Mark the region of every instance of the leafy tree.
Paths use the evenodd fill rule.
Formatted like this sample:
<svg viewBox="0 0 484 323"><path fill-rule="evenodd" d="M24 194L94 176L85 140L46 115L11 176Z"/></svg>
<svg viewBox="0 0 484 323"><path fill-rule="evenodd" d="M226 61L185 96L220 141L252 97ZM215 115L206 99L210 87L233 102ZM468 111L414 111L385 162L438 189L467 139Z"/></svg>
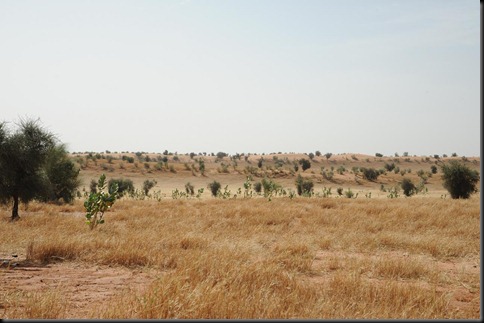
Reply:
<svg viewBox="0 0 484 323"><path fill-rule="evenodd" d="M44 168L49 184L43 200L59 201L61 198L65 203L70 203L74 200L76 191L80 184L78 177L80 171L69 157L65 145L61 144L51 148L46 159Z"/></svg>
<svg viewBox="0 0 484 323"><path fill-rule="evenodd" d="M315 153L316 156L320 157L321 155L321 153L318 149Z"/></svg>
<svg viewBox="0 0 484 323"><path fill-rule="evenodd" d="M470 197L471 194L477 191L476 186L480 179L478 172L469 168L464 164L457 161L452 161L448 164L442 165L442 172L443 186L448 190L450 194L453 199L462 198L466 199Z"/></svg>
<svg viewBox="0 0 484 323"><path fill-rule="evenodd" d="M315 157L314 153L310 152L308 155L308 157L311 159L309 160L313 160L314 156Z"/></svg>
<svg viewBox="0 0 484 323"><path fill-rule="evenodd" d="M9 203L13 200L12 216L11 217L12 221L19 219L18 209L20 200L23 203L27 203L35 198L44 197L45 192L49 190L48 178L45 174L44 166L51 150L55 147L56 140L53 134L45 130L40 126L38 121L28 120L21 120L16 131L12 134L7 129L5 123L0 123L0 203L5 204Z"/></svg>
<svg viewBox="0 0 484 323"><path fill-rule="evenodd" d="M329 159L332 155L332 153L329 153L329 152L324 155L325 156L328 161Z"/></svg>
<svg viewBox="0 0 484 323"><path fill-rule="evenodd" d="M310 168L311 166L311 164L309 160L305 159L301 159L300 161L299 159L299 165L300 163L303 171L304 171Z"/></svg>

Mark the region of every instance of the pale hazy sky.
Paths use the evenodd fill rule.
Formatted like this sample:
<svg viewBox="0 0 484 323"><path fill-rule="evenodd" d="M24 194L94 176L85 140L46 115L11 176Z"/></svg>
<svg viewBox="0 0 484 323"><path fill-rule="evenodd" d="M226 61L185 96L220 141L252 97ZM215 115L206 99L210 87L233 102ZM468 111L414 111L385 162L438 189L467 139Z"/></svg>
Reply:
<svg viewBox="0 0 484 323"><path fill-rule="evenodd" d="M95 151L200 152L308 152L357 153L390 155L407 152L411 155L452 154L480 157L480 3L476 0L320 0L316 1L296 0L216 0L49 1L0 0L0 120L14 124L21 117L37 118L73 151Z"/></svg>

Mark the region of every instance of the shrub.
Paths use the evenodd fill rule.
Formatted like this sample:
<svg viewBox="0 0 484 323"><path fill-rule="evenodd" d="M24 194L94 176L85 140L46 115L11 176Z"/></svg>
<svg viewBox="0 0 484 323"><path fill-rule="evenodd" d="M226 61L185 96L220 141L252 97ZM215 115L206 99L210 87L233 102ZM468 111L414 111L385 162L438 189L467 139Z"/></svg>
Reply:
<svg viewBox="0 0 484 323"><path fill-rule="evenodd" d="M212 195L215 197L217 197L218 193L219 192L221 188L221 184L218 182L214 180L211 184L210 182L208 186L211 191Z"/></svg>
<svg viewBox="0 0 484 323"><path fill-rule="evenodd" d="M359 169L363 174L364 178L371 181L375 181L378 177L380 174L381 173L373 168L363 168L363 167Z"/></svg>
<svg viewBox="0 0 484 323"><path fill-rule="evenodd" d="M219 160L220 158L220 160L227 156L228 156L228 154L224 152L218 152L216 155Z"/></svg>
<svg viewBox="0 0 484 323"><path fill-rule="evenodd" d="M155 180L145 180L143 183L143 190L145 195L149 195L148 194L151 188L153 188L157 183L157 181Z"/></svg>
<svg viewBox="0 0 484 323"><path fill-rule="evenodd" d="M391 171L395 168L395 164L393 163L391 164L385 163L384 167L387 171Z"/></svg>
<svg viewBox="0 0 484 323"><path fill-rule="evenodd" d="M96 226L100 224L104 223L103 215L114 203L117 197L118 188L116 183L112 186L109 193L107 193L104 191L106 187L105 178L106 178L104 174L102 174L98 182L97 189L96 193L92 192L84 203L84 206L86 210L86 214L85 216L87 220L86 222L89 226L91 230Z"/></svg>
<svg viewBox="0 0 484 323"><path fill-rule="evenodd" d="M309 160L313 160L314 156L315 158L314 152L313 154L312 152L308 154L308 157L311 159Z"/></svg>
<svg viewBox="0 0 484 323"><path fill-rule="evenodd" d="M437 172L437 168L434 164L433 166L432 164L431 169L432 174L436 174Z"/></svg>
<svg viewBox="0 0 484 323"><path fill-rule="evenodd" d="M353 191L349 188L344 193L347 198L352 198L354 195Z"/></svg>
<svg viewBox="0 0 484 323"><path fill-rule="evenodd" d="M254 185L254 189L256 193L260 194L262 191L262 183L260 182L256 182Z"/></svg>
<svg viewBox="0 0 484 323"><path fill-rule="evenodd" d="M119 197L122 197L126 193L130 194L134 192L134 186L132 180L128 179L124 179L120 178L121 179L110 179L108 183L108 190L111 195L114 191L115 186L119 187L118 188L117 192Z"/></svg>
<svg viewBox="0 0 484 323"><path fill-rule="evenodd" d="M187 194L189 194L193 196L194 194L194 186L189 182L185 184L185 190Z"/></svg>
<svg viewBox="0 0 484 323"><path fill-rule="evenodd" d="M380 153L376 153L375 156L378 157L382 157L384 156Z"/></svg>
<svg viewBox="0 0 484 323"><path fill-rule="evenodd" d="M300 163L303 171L304 171L310 168L311 166L311 164L309 160L305 159L301 159L300 161L299 159L299 165Z"/></svg>
<svg viewBox="0 0 484 323"><path fill-rule="evenodd" d="M404 195L408 197L416 193L416 187L410 179L406 178L405 177L402 181L401 185Z"/></svg>
<svg viewBox="0 0 484 323"><path fill-rule="evenodd" d="M343 195L343 188L342 187L338 187L337 190L338 195L341 196Z"/></svg>
<svg viewBox="0 0 484 323"><path fill-rule="evenodd" d="M319 150L315 152L315 155L319 157L321 156L321 152Z"/></svg>
<svg viewBox="0 0 484 323"><path fill-rule="evenodd" d="M298 195L309 196L312 194L314 185L313 181L309 179L305 179L300 175L297 176L296 183L297 193Z"/></svg>
<svg viewBox="0 0 484 323"><path fill-rule="evenodd" d="M264 196L266 196L266 197L270 195L274 192L275 192L282 187L278 184L266 178L265 178L263 179L262 179L261 183L264 190Z"/></svg>
<svg viewBox="0 0 484 323"><path fill-rule="evenodd" d="M442 167L442 173L443 185L448 191L453 199L462 198L466 199L470 197L471 194L477 191L476 186L479 180L479 173L476 171L469 168L463 164L456 161L452 161L448 164L444 164Z"/></svg>
<svg viewBox="0 0 484 323"><path fill-rule="evenodd" d="M332 155L332 153L327 153L323 156L325 156L328 161L329 159Z"/></svg>

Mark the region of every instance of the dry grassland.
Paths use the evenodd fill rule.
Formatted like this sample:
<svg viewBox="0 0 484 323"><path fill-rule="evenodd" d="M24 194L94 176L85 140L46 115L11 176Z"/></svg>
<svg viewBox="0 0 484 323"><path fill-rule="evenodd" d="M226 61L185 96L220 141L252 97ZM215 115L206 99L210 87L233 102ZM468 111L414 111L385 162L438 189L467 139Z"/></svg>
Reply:
<svg viewBox="0 0 484 323"><path fill-rule="evenodd" d="M5 259L16 253L18 258L17 267L0 268L0 313L3 318L147 318L308 319L384 318L407 319L480 319L480 197L478 193L468 200L453 200L426 196L394 199L298 198L277 198L270 201L263 198L221 200L217 199L144 201L120 200L106 216L106 223L91 231L84 222L82 201L63 206L32 203L21 211L21 220L15 223L7 222L11 210L2 207L0 226L1 237L0 257Z"/></svg>

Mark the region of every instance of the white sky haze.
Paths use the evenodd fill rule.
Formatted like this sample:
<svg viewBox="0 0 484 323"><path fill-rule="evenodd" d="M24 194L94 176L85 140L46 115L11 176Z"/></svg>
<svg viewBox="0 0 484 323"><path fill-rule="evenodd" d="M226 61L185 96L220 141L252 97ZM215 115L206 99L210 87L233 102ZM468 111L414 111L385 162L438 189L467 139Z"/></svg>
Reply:
<svg viewBox="0 0 484 323"><path fill-rule="evenodd" d="M0 119L13 125L21 117L37 118L73 151L94 151L199 152L307 152L358 153L391 155L408 151L410 155L451 154L480 157L480 3L475 0L224 0L50 1L0 0Z"/></svg>

